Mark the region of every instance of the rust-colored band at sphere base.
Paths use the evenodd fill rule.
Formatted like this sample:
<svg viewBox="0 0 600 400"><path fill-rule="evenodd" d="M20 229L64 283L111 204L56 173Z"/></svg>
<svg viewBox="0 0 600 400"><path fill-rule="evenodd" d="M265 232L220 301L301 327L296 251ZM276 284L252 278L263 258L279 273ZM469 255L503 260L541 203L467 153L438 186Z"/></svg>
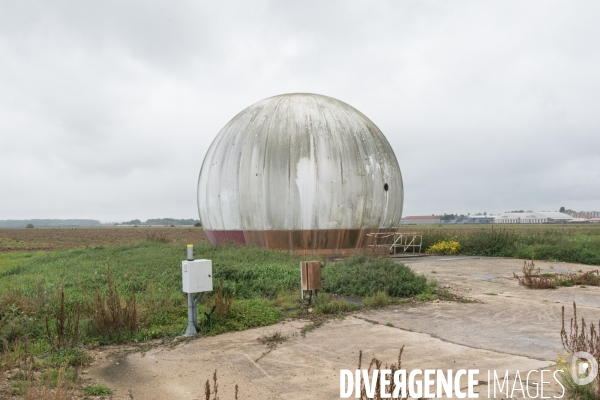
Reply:
<svg viewBox="0 0 600 400"><path fill-rule="evenodd" d="M204 230L208 239L212 244L231 242L274 249L290 250L300 254L331 255L347 255L356 254L357 250L375 243L375 238L367 235L371 233L390 233L395 232L396 228L377 228L373 229L334 229L312 230L267 230L261 231L243 230Z"/></svg>

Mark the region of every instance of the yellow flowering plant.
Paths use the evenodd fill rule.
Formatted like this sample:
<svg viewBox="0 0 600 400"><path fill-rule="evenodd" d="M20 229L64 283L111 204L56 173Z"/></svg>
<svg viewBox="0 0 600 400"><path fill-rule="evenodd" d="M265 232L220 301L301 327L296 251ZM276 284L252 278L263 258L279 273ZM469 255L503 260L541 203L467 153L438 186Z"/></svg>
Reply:
<svg viewBox="0 0 600 400"><path fill-rule="evenodd" d="M460 253L460 242L453 240L449 240L447 241L445 240L440 242L436 243L428 248L425 252L432 254L442 254L447 255L456 254Z"/></svg>

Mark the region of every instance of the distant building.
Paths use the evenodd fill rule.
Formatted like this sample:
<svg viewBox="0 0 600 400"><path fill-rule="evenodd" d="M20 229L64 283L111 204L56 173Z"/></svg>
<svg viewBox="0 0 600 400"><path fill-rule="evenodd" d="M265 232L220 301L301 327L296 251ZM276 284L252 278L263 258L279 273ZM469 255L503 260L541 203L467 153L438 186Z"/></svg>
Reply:
<svg viewBox="0 0 600 400"><path fill-rule="evenodd" d="M441 224L441 216L436 216L430 215L432 216L410 216L402 218L401 225L426 225Z"/></svg>
<svg viewBox="0 0 600 400"><path fill-rule="evenodd" d="M472 215L474 216L469 215L466 219L462 221L462 223L471 224L490 223L494 223L496 217L492 216L480 215Z"/></svg>
<svg viewBox="0 0 600 400"><path fill-rule="evenodd" d="M590 219L588 220L600 218L600 212L596 211L583 211L577 212L567 211L568 214L574 218L577 218Z"/></svg>
<svg viewBox="0 0 600 400"><path fill-rule="evenodd" d="M585 218L574 218L571 220L567 222L571 224L576 223L590 223L590 220Z"/></svg>
<svg viewBox="0 0 600 400"><path fill-rule="evenodd" d="M454 219L444 220L441 221L442 224L479 224L494 223L495 216L485 215L470 215L464 216L464 215Z"/></svg>
<svg viewBox="0 0 600 400"><path fill-rule="evenodd" d="M558 212L520 212L516 213L505 213L495 216L494 223L501 224L528 224L551 223L566 223L574 219L574 218L567 214Z"/></svg>

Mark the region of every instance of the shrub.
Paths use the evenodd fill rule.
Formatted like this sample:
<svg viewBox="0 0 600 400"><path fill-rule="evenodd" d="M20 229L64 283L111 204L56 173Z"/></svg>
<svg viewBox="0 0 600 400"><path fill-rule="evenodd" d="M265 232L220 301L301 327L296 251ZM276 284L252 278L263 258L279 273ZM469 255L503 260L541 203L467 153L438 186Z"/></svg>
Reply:
<svg viewBox="0 0 600 400"><path fill-rule="evenodd" d="M447 255L458 254L460 251L460 242L453 240L448 241L444 240L433 245L429 247L426 251L428 253L439 254L439 253Z"/></svg>
<svg viewBox="0 0 600 400"><path fill-rule="evenodd" d="M518 281L520 285L528 287L534 289L552 289L557 287L558 283L556 274L541 274L539 268L535 269L534 261L532 256L531 262L524 261L524 264L522 269L523 275L520 277L513 272L513 275Z"/></svg>
<svg viewBox="0 0 600 400"><path fill-rule="evenodd" d="M362 256L353 256L343 261L326 264L322 271L323 289L330 293L352 296L370 296L382 291L389 296L398 297L404 297L416 295L423 292L426 286L426 277L415 274L411 269L404 265L393 261L387 258L373 258Z"/></svg>
<svg viewBox="0 0 600 400"><path fill-rule="evenodd" d="M518 280L520 285L535 289L552 289L558 286L567 287L572 287L578 284L585 288L585 285L596 286L600 286L600 270L586 272L561 274L546 273L542 274L539 268L535 269L533 255L530 264L526 260L522 270L524 274L520 277L513 273L513 276Z"/></svg>
<svg viewBox="0 0 600 400"><path fill-rule="evenodd" d="M590 271L583 273L571 273L567 274L569 281L574 285L583 285L596 286L600 286L600 273L599 269L594 271Z"/></svg>

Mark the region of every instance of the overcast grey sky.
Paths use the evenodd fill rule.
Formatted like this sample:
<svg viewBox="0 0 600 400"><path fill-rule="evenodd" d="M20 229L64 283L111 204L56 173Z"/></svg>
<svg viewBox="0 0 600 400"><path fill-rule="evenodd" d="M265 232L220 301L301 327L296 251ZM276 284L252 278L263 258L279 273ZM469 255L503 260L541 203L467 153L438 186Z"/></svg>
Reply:
<svg viewBox="0 0 600 400"><path fill-rule="evenodd" d="M219 130L240 110L264 98L288 92L311 92L335 97L359 109L379 126L394 148L405 182L405 215L460 212L501 212L514 209L555 210L562 206L578 210L600 210L600 3L596 1L241 1L237 2L195 1L21 1L0 2L0 219L53 218L88 218L111 221L160 217L197 218L196 197L197 178L206 151Z"/></svg>

